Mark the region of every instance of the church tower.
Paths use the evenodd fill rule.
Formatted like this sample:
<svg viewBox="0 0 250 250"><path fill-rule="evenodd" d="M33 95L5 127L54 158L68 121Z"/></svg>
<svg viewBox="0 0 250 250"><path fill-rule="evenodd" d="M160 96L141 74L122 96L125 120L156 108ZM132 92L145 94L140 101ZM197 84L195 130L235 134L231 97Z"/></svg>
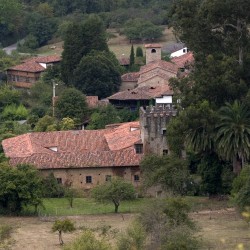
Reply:
<svg viewBox="0 0 250 250"><path fill-rule="evenodd" d="M145 45L146 53L146 64L147 64L154 61L161 60L161 45L159 44L147 44Z"/></svg>

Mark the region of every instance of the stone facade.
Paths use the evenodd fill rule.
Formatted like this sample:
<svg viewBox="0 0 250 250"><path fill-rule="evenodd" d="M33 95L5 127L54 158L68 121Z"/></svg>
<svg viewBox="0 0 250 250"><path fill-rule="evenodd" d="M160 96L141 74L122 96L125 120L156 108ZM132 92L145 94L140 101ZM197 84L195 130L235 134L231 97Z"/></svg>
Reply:
<svg viewBox="0 0 250 250"><path fill-rule="evenodd" d="M147 44L145 45L146 53L146 64L147 64L154 61L161 60L161 45L159 44Z"/></svg>
<svg viewBox="0 0 250 250"><path fill-rule="evenodd" d="M166 124L169 122L170 118L176 115L176 111L172 109L165 107L159 106L157 107L147 107L146 110L142 108L140 110L140 119L141 135L144 155L145 154L153 153L159 155L168 154L169 152L166 135Z"/></svg>
<svg viewBox="0 0 250 250"><path fill-rule="evenodd" d="M99 184L103 184L111 178L120 177L129 182L136 188L140 186L140 173L139 166L135 167L92 167L80 168L54 169L52 168L39 170L43 176L47 176L52 173L58 181L64 184L70 185L74 188L85 191L87 191Z"/></svg>

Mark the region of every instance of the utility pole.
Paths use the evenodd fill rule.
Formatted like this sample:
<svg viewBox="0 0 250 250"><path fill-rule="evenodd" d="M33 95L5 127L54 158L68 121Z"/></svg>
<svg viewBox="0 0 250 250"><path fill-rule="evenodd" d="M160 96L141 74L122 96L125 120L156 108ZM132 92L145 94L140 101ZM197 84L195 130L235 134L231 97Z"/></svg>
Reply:
<svg viewBox="0 0 250 250"><path fill-rule="evenodd" d="M56 90L55 92L56 88L56 87L58 84L54 82L56 81L52 80L53 88L52 103L52 114L54 118L55 114L55 104Z"/></svg>

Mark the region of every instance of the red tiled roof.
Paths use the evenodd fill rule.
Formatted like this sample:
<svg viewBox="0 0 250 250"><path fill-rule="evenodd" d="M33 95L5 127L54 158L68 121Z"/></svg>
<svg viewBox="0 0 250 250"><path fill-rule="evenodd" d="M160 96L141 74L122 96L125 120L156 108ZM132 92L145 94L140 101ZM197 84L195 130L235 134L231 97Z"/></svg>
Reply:
<svg viewBox="0 0 250 250"><path fill-rule="evenodd" d="M43 132L30 133L3 140L2 143L5 155L10 158L10 162L13 166L19 163L28 163L33 164L39 168L66 168L71 166L74 167L86 167L97 166L101 167L114 166L133 166L138 165L141 158L141 155L136 154L133 146L134 142L140 140L140 131L129 131L130 126L134 126L133 123L125 123L114 129L91 130L69 131ZM53 147L57 149L57 152L53 151Z"/></svg>
<svg viewBox="0 0 250 250"><path fill-rule="evenodd" d="M45 70L45 68L38 63L52 63L59 62L61 59L61 57L56 55L51 55L53 56L37 57L31 58L24 60L24 63L14 66L8 69L9 70L13 70L31 72L41 72Z"/></svg>
<svg viewBox="0 0 250 250"><path fill-rule="evenodd" d="M122 81L127 81L131 82L129 81L133 82L133 81L137 82L139 77L139 72L132 72L124 74L121 76Z"/></svg>
<svg viewBox="0 0 250 250"><path fill-rule="evenodd" d="M110 100L149 100L153 98L162 96L167 94L171 95L174 93L173 92L168 85L159 85L161 86L157 86L149 87L151 86L138 87L132 90L127 90L119 92L107 98Z"/></svg>
<svg viewBox="0 0 250 250"><path fill-rule="evenodd" d="M161 44L145 44L145 48L161 48L162 47Z"/></svg>
<svg viewBox="0 0 250 250"><path fill-rule="evenodd" d="M123 58L125 57L118 59L118 60L120 64L120 65L125 66L129 65L130 63L130 59L128 58Z"/></svg>
<svg viewBox="0 0 250 250"><path fill-rule="evenodd" d="M45 70L45 68L38 63L37 63L33 61L28 61L28 62L18 65L12 67L7 70L11 70L22 71L29 72L41 72Z"/></svg>
<svg viewBox="0 0 250 250"><path fill-rule="evenodd" d="M149 63L144 66L142 66L139 73L140 75L147 72L152 70L156 68L161 68L172 73L173 73L177 74L178 70L178 66L173 63L161 60L157 60Z"/></svg>
<svg viewBox="0 0 250 250"><path fill-rule="evenodd" d="M172 58L171 61L177 65L179 69L180 68L184 68L186 64L190 64L194 62L194 57L192 52L189 52L181 56Z"/></svg>

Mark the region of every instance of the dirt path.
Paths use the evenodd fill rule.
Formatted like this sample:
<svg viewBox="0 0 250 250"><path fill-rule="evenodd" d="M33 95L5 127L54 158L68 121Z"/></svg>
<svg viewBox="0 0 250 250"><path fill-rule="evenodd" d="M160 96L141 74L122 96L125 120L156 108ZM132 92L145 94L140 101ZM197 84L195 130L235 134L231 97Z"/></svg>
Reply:
<svg viewBox="0 0 250 250"><path fill-rule="evenodd" d="M40 219L36 217L0 217L0 224L6 224L11 225L14 229L12 236L12 244L10 249L15 250L56 250L61 249L58 241L58 237L57 233L52 233L51 230L55 218L42 218ZM83 216L75 216L67 217L74 221L77 229L74 233L70 234L63 234L63 239L65 243L68 243L81 233L80 229L87 228L92 228L99 229L106 226L110 226L110 230L114 230L117 232L124 230L128 225L135 215L129 214L118 215L112 214L113 215Z"/></svg>

